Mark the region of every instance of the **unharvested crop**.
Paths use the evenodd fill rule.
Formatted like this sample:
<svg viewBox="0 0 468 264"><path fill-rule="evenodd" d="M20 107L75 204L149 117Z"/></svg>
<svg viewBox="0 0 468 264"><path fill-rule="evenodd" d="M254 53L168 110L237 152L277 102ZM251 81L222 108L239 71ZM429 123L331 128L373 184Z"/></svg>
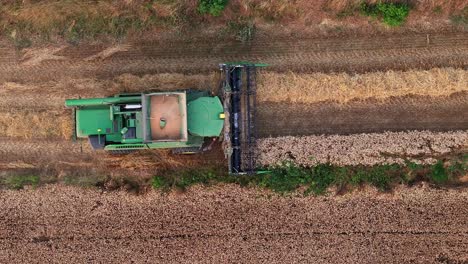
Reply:
<svg viewBox="0 0 468 264"><path fill-rule="evenodd" d="M365 165L370 166L378 164L404 164L406 159L419 163L430 164L435 162L435 158L447 155L468 146L468 131L437 133L425 131L414 131L412 132L388 132L380 134L367 134L320 136L286 137L259 139L258 143L259 163L264 166L276 165L286 160L293 161L299 165L310 166L325 163L329 163L342 166L347 165Z"/></svg>
<svg viewBox="0 0 468 264"><path fill-rule="evenodd" d="M457 92L468 91L468 71L463 69L443 68L437 68L429 70L411 70L406 72L396 71L378 72L352 75L345 73L328 74L318 73L304 74L288 73L263 72L259 74L258 95L258 101L278 102L313 103L325 101L335 101L341 103L345 103L352 100L373 98L382 100L393 97L412 95L429 96L448 96Z"/></svg>

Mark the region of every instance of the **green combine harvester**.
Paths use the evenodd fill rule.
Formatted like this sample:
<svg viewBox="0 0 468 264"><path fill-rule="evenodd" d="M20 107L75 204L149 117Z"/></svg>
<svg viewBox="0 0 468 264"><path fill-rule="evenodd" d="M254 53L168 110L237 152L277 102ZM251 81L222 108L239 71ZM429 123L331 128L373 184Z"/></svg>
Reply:
<svg viewBox="0 0 468 264"><path fill-rule="evenodd" d="M205 151L210 149L213 142L223 140L223 146L229 165L229 172L233 174L252 174L256 172L255 155L255 148L256 68L265 64L238 63L220 64L220 69L224 77L221 84L222 88L219 95L215 96L205 91L183 90L177 91L134 94L119 94L111 97L83 99L67 99L65 105L74 109L75 130L74 137L83 138L88 138L90 145L96 150L101 149L112 153L119 154L146 149L170 149L177 154L191 154Z"/></svg>

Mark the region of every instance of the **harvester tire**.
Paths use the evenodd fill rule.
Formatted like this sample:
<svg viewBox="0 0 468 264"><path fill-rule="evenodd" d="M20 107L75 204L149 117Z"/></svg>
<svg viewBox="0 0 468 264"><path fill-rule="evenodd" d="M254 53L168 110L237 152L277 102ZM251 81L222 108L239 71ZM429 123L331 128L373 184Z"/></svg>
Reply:
<svg viewBox="0 0 468 264"><path fill-rule="evenodd" d="M97 150L104 149L105 145L105 135L91 135L87 137L89 138L88 139L90 144L94 150Z"/></svg>

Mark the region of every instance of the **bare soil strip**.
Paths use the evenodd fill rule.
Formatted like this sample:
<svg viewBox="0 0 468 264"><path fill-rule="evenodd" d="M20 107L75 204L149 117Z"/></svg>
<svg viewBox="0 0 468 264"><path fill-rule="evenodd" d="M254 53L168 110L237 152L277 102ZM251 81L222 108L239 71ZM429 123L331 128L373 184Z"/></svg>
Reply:
<svg viewBox="0 0 468 264"><path fill-rule="evenodd" d="M57 186L46 187L35 190L0 192L0 262L16 262L146 262L182 263L211 262L217 263L252 262L282 263L287 262L339 263L412 262L437 263L442 259L457 261L468 261L468 228L466 224L468 212L466 205L468 194L466 190L439 190L426 187L402 188L391 194L377 194L371 190L343 196L317 197L282 197L262 191L227 185L209 189L197 187L183 194L175 193L164 195L154 192L139 196L121 192L102 193L94 190Z"/></svg>
<svg viewBox="0 0 468 264"><path fill-rule="evenodd" d="M111 47L83 45L39 49L39 50L19 52L0 50L0 57L12 58L12 53L17 55L13 58L0 64L0 82L10 81L17 82L53 80L83 77L107 78L125 73L130 73L140 75L150 73L176 72L181 73L194 72L198 73L212 71L219 62L240 61L252 61L268 63L273 71L296 71L309 72L313 71L328 72L333 71L362 72L394 69L403 70L414 68L428 69L435 67L467 67L468 55L468 33L447 32L433 35L419 34L364 37L347 37L323 39L295 38L259 38L254 41L245 43L214 38L194 39L178 41L172 40L161 40L127 43L126 48L101 59L88 60L93 56L97 56Z"/></svg>
<svg viewBox="0 0 468 264"><path fill-rule="evenodd" d="M86 140L75 142L71 140L57 139L27 139L4 137L0 139L0 171L9 174L30 174L53 178L65 176L74 176L78 177L87 176L109 176L113 177L128 176L133 176L137 178L149 178L164 170L181 168L186 169L201 167L209 167L224 168L226 164L221 146L215 144L212 151L197 155L173 155L167 150L140 151L126 155L112 155L104 151L93 151Z"/></svg>
<svg viewBox="0 0 468 264"><path fill-rule="evenodd" d="M87 144L74 143L70 140L25 139L5 138L0 138L0 171L7 173L13 173L40 175L48 174L47 176L55 177L61 175L69 175L90 173L89 169L95 166L96 170L93 174L99 174L100 163L97 155L90 148Z"/></svg>
<svg viewBox="0 0 468 264"><path fill-rule="evenodd" d="M415 96L399 97L383 101L374 100L356 101L345 104L333 103L324 103L310 104L272 103L264 102L258 105L257 127L259 137L297 136L319 134L337 134L370 133L388 131L424 130L439 131L468 130L468 93L455 93L451 96L435 98Z"/></svg>
<svg viewBox="0 0 468 264"><path fill-rule="evenodd" d="M7 113L0 112L0 137L12 137L35 138L58 138L67 139L71 138L73 127L72 115L67 111L59 111L49 110L45 111L41 109L35 109L31 111L25 110L19 110L10 108Z"/></svg>

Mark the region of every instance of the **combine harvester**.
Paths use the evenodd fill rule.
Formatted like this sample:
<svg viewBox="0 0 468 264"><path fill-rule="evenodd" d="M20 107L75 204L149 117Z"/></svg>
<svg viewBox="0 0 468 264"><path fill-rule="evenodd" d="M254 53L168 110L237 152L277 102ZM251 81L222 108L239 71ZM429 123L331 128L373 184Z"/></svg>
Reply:
<svg viewBox="0 0 468 264"><path fill-rule="evenodd" d="M257 67L267 66L263 64L239 63L228 63L219 65L223 75L220 94L216 96L204 91L183 90L179 91L135 94L121 94L106 98L72 99L66 100L65 105L74 109L75 130L74 137L87 138L93 149L101 149L117 154L146 149L172 149L173 153L180 154L191 154L209 150L214 141L222 140L225 153L228 160L229 172L233 174L252 174L256 172L255 153L255 147L256 71Z"/></svg>

